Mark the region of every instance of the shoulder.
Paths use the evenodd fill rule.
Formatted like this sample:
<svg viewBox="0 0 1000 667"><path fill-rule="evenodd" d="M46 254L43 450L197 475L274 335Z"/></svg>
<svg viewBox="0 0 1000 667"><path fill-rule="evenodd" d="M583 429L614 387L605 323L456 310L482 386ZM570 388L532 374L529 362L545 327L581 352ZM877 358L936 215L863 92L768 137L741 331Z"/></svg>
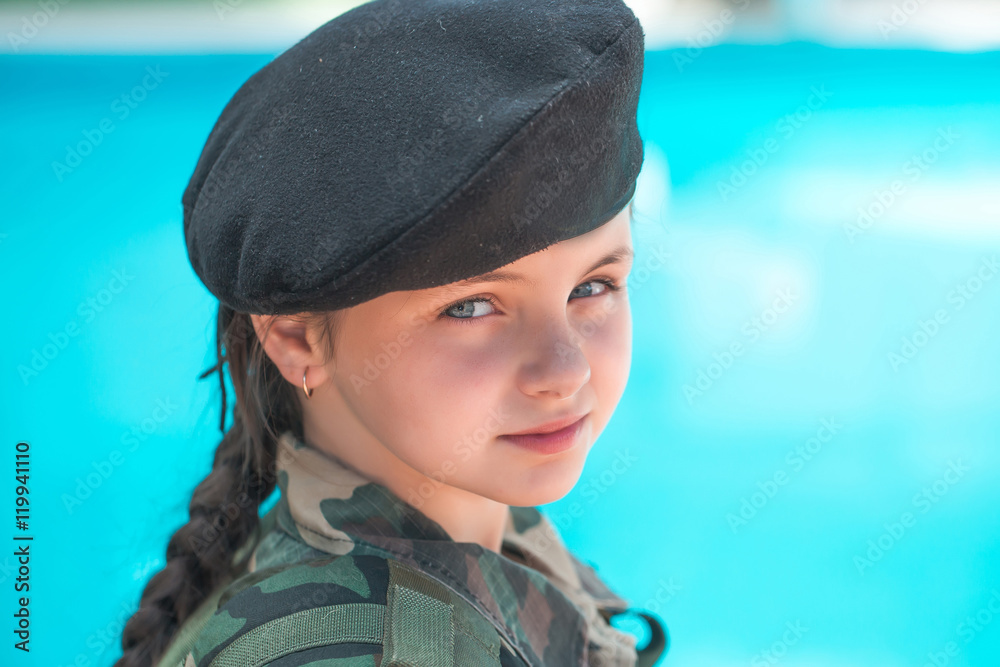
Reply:
<svg viewBox="0 0 1000 667"><path fill-rule="evenodd" d="M294 665L334 660L330 665L353 667L377 664L374 659L382 654L382 637L390 570L388 559L369 555L341 555L260 570L235 580L222 595L218 609L205 623L185 661L185 667L215 667L270 664L292 653L298 653Z"/></svg>
<svg viewBox="0 0 1000 667"><path fill-rule="evenodd" d="M452 656L459 664L500 665L501 650L508 648L487 618L451 589L424 572L391 558L366 554L334 556L261 570L234 581L221 596L219 607L202 628L182 667L306 666L343 667L378 666L384 654L400 664L424 664L427 656Z"/></svg>

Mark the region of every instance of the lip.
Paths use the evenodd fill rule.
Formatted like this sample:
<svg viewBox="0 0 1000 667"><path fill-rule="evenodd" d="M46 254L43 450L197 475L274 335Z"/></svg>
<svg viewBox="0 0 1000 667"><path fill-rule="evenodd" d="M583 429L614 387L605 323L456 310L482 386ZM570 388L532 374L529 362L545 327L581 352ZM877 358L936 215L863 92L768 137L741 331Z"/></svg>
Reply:
<svg viewBox="0 0 1000 667"><path fill-rule="evenodd" d="M537 427L533 432L523 432L515 434L507 434L500 436L501 439L526 449L542 454L555 454L571 448L576 444L580 432L589 413L580 417L571 417ZM557 429L543 432L554 427Z"/></svg>
<svg viewBox="0 0 1000 667"><path fill-rule="evenodd" d="M583 415L569 416L561 419L552 421L535 428L504 435L533 435L548 434L563 429L568 426L574 424L588 415Z"/></svg>

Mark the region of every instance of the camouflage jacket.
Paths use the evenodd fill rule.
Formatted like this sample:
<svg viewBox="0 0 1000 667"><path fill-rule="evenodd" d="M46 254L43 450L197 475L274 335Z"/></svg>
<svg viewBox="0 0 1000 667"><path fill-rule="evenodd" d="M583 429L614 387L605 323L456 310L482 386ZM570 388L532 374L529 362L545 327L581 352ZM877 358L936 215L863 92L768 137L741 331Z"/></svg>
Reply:
<svg viewBox="0 0 1000 667"><path fill-rule="evenodd" d="M213 667L253 665L331 667L387 667L391 665L494 665L498 667L629 667L653 664L665 648L649 645L637 656L635 636L612 627L607 619L630 608L630 603L610 590L591 567L569 553L552 523L535 507L511 507L500 554L471 542L455 542L440 525L378 483L286 432L279 440L277 468L280 499L262 521L246 571L210 597L182 627L159 667ZM655 636L663 630L645 613Z"/></svg>

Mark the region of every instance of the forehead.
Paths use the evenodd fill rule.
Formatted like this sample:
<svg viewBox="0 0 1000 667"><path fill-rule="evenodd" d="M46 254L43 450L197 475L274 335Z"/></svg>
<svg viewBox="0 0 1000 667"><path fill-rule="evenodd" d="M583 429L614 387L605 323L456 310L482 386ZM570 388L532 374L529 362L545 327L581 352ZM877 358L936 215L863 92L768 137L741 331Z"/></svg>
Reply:
<svg viewBox="0 0 1000 667"><path fill-rule="evenodd" d="M435 297L464 291L472 287L486 283L500 283L533 287L539 287L538 281L529 274L550 274L555 271L581 277L604 266L615 264L629 264L634 256L630 232L631 217L627 206L622 212L603 225L585 234L558 242L544 249L521 258L496 270L436 287L414 291L415 294Z"/></svg>

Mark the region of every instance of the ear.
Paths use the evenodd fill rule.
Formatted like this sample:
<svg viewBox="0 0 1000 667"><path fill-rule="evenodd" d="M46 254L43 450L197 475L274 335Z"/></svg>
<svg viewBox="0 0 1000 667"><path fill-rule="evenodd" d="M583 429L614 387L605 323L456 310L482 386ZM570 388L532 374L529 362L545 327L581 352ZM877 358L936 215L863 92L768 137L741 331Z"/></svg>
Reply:
<svg viewBox="0 0 1000 667"><path fill-rule="evenodd" d="M326 382L329 377L325 364L324 349L317 332L300 319L292 316L251 314L251 320L258 338L262 343L265 352L275 365L284 378L298 388L302 388L304 372L307 376L307 382L310 388L314 389Z"/></svg>

